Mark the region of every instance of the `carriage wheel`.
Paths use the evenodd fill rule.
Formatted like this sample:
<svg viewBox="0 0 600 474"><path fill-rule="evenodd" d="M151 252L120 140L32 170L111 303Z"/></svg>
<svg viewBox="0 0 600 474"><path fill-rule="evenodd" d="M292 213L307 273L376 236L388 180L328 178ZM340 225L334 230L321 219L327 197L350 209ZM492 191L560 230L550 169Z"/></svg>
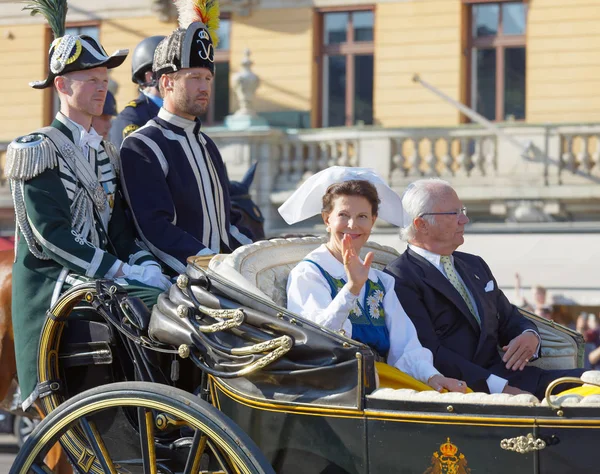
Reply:
<svg viewBox="0 0 600 474"><path fill-rule="evenodd" d="M172 473L197 474L274 474L273 469L252 440L228 418L214 407L193 395L169 386L145 382L124 382L106 385L88 390L68 400L46 417L34 431L19 452L9 474L45 473L52 472L42 461L49 449L60 439L77 471L88 473L121 473L168 474ZM109 417L114 417L116 412L131 423L138 438L130 441L138 448L129 454L111 445L111 440L103 437L98 427L98 422ZM69 446L69 433L76 429L84 431L87 444L79 453L73 453L73 445ZM176 440L165 441L164 432L176 433ZM175 453L171 458L164 453Z"/></svg>

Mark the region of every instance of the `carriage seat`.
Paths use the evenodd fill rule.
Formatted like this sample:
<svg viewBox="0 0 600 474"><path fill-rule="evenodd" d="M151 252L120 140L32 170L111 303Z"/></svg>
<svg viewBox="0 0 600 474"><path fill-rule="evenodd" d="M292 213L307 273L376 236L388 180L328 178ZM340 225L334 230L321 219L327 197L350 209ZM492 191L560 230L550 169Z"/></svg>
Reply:
<svg viewBox="0 0 600 474"><path fill-rule="evenodd" d="M243 287L271 300L279 306L286 307L287 303L286 287L289 273L306 255L328 240L324 237L302 237L285 239L279 238L258 242L239 248L229 255L218 255L210 261L209 268L222 274L224 270L223 264L232 268L248 282L252 284L252 288ZM362 258L371 250L374 254L373 267L380 270L400 255L393 247L385 246L369 241L364 246L360 253ZM226 276L231 276L228 272Z"/></svg>
<svg viewBox="0 0 600 474"><path fill-rule="evenodd" d="M215 256L209 263L209 268L247 291L273 302L285 309L287 300L286 293L288 275L292 268L310 252L328 240L324 237L303 237L284 239L280 238L256 242L236 249L232 254ZM577 367L582 356L578 343L580 336L565 327L523 311L523 315L533 320L537 326L542 340L542 357L531 364L544 369L564 369ZM363 259L368 251L374 251L373 268L382 269L400 255L396 249L368 241L360 252ZM410 308L404 309L410 314Z"/></svg>

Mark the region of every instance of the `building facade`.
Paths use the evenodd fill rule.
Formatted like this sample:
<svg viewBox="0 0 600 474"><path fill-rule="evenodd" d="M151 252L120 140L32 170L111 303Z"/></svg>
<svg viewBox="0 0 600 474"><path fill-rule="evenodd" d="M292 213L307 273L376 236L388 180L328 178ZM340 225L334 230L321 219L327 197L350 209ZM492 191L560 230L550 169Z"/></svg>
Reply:
<svg viewBox="0 0 600 474"><path fill-rule="evenodd" d="M232 75L238 71L246 47L251 50L255 73L262 79L255 103L257 111L273 125L299 128L368 125L387 127L456 126L469 120L412 79L416 74L454 100L467 104L491 121L533 124L552 123L587 123L600 121L600 96L594 93L600 84L600 58L597 53L600 42L600 8L595 0L492 0L222 0L222 43L218 53L216 101L207 123L218 123L237 106L228 86ZM56 108L51 91L40 92L28 88L27 81L45 77L45 57L51 37L42 19L22 12L22 3L2 1L0 28L0 141L6 141L48 122ZM169 33L176 25L169 0L108 0L92 4L82 0L71 0L67 19L69 28L97 36L108 51L125 47L132 49L145 36ZM128 63L110 74L118 85L117 104L123 107L135 94Z"/></svg>

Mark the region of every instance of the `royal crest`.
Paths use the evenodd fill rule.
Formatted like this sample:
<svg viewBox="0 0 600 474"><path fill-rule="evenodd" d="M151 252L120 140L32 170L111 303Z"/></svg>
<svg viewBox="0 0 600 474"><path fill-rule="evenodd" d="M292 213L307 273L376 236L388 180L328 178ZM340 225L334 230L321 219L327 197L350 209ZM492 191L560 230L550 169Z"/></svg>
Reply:
<svg viewBox="0 0 600 474"><path fill-rule="evenodd" d="M446 442L440 445L439 452L434 452L431 461L431 466L424 471L424 474L471 474L471 469L467 467L467 460L464 454L460 453L458 448L455 444L451 443L449 436Z"/></svg>

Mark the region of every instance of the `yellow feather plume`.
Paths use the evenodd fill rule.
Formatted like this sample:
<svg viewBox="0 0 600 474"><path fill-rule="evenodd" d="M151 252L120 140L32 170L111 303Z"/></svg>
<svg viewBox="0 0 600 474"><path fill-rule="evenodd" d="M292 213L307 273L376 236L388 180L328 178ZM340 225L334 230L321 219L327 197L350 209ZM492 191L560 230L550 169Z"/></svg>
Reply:
<svg viewBox="0 0 600 474"><path fill-rule="evenodd" d="M219 42L218 34L220 9L217 0L174 0L178 10L180 27L187 28L193 22L200 21L205 25L211 37L215 49Z"/></svg>

